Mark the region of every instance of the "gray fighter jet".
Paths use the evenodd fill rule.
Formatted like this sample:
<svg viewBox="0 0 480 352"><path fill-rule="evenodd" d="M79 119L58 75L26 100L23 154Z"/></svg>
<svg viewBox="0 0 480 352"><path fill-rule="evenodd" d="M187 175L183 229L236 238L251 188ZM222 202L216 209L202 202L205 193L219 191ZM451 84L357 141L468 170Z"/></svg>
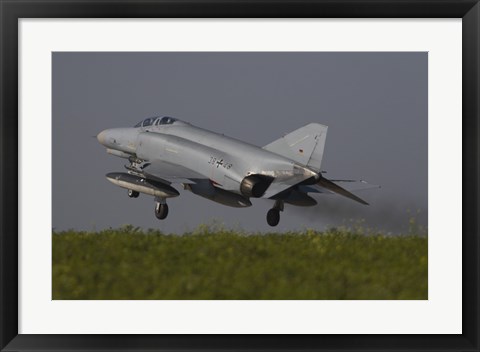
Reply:
<svg viewBox="0 0 480 352"><path fill-rule="evenodd" d="M155 214L158 219L165 219L168 214L167 198L179 196L179 193L171 184L182 184L184 189L213 201L232 207L248 207L252 205L251 198L263 198L270 199L275 203L266 216L269 225L277 226L285 203L297 206L314 206L318 202L307 193L336 193L366 205L367 203L345 188L360 184L360 188L372 188L363 181L341 180L328 180L322 175L321 166L328 127L317 123L311 123L294 131L263 147L259 147L224 135L200 128L175 118L167 117L150 117L129 128L115 128L104 130L97 135L98 141L107 148L108 153L128 160L129 164L125 165L127 171L110 173L105 176L113 183L128 190L128 197L137 198L141 192L155 197Z"/></svg>

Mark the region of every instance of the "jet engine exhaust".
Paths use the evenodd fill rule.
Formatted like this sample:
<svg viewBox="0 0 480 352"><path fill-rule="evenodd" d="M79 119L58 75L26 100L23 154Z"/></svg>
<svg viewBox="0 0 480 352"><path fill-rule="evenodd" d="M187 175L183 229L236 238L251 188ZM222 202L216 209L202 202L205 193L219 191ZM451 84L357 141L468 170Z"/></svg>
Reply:
<svg viewBox="0 0 480 352"><path fill-rule="evenodd" d="M258 198L262 196L273 181L273 178L267 176L261 175L252 175L245 177L242 181L240 185L240 190L242 194L246 197L251 197Z"/></svg>

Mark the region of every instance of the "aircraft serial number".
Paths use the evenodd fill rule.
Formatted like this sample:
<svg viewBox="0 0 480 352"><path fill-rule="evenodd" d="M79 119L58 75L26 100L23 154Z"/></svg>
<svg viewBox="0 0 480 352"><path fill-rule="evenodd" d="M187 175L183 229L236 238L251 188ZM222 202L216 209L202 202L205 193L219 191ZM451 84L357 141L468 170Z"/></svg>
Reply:
<svg viewBox="0 0 480 352"><path fill-rule="evenodd" d="M217 167L218 168L221 166L226 169L229 169L234 165L230 163L226 163L223 159L219 159L215 157L210 157L208 164L211 164Z"/></svg>

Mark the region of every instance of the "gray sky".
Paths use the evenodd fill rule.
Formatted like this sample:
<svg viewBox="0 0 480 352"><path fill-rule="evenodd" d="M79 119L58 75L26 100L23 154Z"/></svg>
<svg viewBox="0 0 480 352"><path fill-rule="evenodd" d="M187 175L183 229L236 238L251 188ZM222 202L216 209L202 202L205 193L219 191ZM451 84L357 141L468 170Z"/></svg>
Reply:
<svg viewBox="0 0 480 352"><path fill-rule="evenodd" d="M253 198L253 206L245 209L230 208L194 195L178 186L181 196L168 201L170 211L167 220L160 221L155 218L153 197L142 195L136 199L127 198L127 191L108 182L105 177L107 172L123 171L126 160L109 155L93 136L105 128L132 126L145 117L157 115L175 116L196 125L262 146L310 122L318 122L329 126L322 169L327 171L326 178L361 179L383 187L356 193L371 204L367 207L337 195L314 195L319 204L311 208L301 208L287 204L275 231L345 225L363 218L369 227L396 232L408 227L408 210L421 213L416 217L419 223L426 226L428 205L427 190L427 83L428 61L427 53L244 53L173 53L53 53L53 227L58 230L73 229L96 230L128 224L170 232L182 233L214 219L230 227L254 231L270 231L264 216L274 201Z"/></svg>

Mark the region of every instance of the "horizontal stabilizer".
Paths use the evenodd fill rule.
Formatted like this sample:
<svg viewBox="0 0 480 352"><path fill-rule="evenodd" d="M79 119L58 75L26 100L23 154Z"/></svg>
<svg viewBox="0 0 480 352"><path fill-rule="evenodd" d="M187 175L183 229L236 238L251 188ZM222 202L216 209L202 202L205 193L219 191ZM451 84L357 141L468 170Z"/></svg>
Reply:
<svg viewBox="0 0 480 352"><path fill-rule="evenodd" d="M338 185L331 181L323 177L322 177L317 181L317 185L330 191L341 195L358 202L365 205L369 205L369 204L357 196Z"/></svg>
<svg viewBox="0 0 480 352"><path fill-rule="evenodd" d="M355 191L355 192L360 191L365 191L365 190L381 188L381 186L367 183L366 181L360 180L337 180L331 179L330 181L340 186L350 192ZM333 193L327 189L322 187L319 185L302 185L298 187L303 191L301 192L312 193Z"/></svg>
<svg viewBox="0 0 480 352"><path fill-rule="evenodd" d="M261 198L271 198L276 195L314 176L315 174L314 172L303 169L303 167L295 166L292 171L281 176L275 178L266 191Z"/></svg>

